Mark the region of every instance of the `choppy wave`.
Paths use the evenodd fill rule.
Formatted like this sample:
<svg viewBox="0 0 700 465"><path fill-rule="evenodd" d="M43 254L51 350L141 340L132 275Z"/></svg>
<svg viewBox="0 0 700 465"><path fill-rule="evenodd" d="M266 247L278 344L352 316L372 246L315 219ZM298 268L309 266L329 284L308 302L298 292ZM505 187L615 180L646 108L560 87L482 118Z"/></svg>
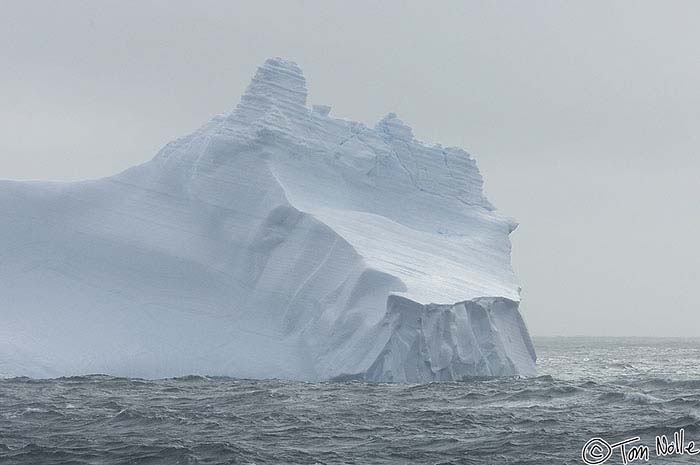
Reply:
<svg viewBox="0 0 700 465"><path fill-rule="evenodd" d="M592 367L608 365L596 340L587 351L588 365L577 360L582 347L561 347L561 341L548 345L538 342L542 366L552 371L532 379L488 379L418 385L369 384L358 382L336 383L304 383L276 380L242 380L191 375L167 380L145 380L92 375L46 380L18 378L0 380L0 463L16 464L117 463L160 464L278 463L283 464L495 464L499 463L538 464L580 463L581 446L594 435L616 441L638 435L651 447L655 436L684 428L689 440L700 440L700 375L683 374L667 361L650 371L653 362L636 348L607 347L618 359L627 352L634 362L621 361L614 372L595 372ZM657 459L657 463L691 463L687 457ZM639 366L646 366L647 373L639 374Z"/></svg>

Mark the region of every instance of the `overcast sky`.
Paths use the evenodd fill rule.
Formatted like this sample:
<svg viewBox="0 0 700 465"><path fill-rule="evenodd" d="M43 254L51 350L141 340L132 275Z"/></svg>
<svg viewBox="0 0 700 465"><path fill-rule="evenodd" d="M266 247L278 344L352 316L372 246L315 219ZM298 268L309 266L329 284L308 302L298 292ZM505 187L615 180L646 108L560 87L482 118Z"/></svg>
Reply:
<svg viewBox="0 0 700 465"><path fill-rule="evenodd" d="M0 1L0 178L79 179L108 175L151 158L168 141L195 129L215 114L232 109L259 64L272 55L297 61L307 76L310 103L331 104L333 115L372 124L391 110L413 127L417 138L465 148L475 156L484 175L487 194L498 208L522 223L513 236L513 263L523 285L523 313L533 335L629 335L700 336L698 303L700 256L700 159L700 2L530 1L381 2L279 1Z"/></svg>

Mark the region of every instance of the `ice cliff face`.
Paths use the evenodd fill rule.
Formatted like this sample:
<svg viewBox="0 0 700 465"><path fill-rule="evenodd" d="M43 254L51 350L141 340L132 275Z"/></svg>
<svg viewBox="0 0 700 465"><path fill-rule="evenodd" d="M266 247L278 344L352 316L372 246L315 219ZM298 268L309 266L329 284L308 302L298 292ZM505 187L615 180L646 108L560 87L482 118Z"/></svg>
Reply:
<svg viewBox="0 0 700 465"><path fill-rule="evenodd" d="M0 193L0 375L52 376L91 373L163 378L193 373L242 377L273 377L312 380L357 378L378 381L419 382L477 376L535 374L535 352L518 310L519 287L510 265L510 234L516 225L496 211L483 195L482 179L474 161L464 150L422 144L394 114L389 114L373 128L329 116L330 107L319 105L308 108L305 80L296 64L273 58L260 67L235 110L216 117L193 134L167 144L153 160L109 178L73 183L1 181Z"/></svg>

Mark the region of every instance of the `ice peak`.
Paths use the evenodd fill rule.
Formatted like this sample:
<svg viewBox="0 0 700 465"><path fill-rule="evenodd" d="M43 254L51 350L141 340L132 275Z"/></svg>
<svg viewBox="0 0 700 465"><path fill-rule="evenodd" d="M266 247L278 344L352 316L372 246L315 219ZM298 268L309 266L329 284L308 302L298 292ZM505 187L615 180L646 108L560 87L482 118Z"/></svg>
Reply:
<svg viewBox="0 0 700 465"><path fill-rule="evenodd" d="M246 96L265 97L280 103L293 104L305 106L307 97L306 82L301 69L296 63L280 58L269 58L258 68L256 73L250 83L246 92Z"/></svg>
<svg viewBox="0 0 700 465"><path fill-rule="evenodd" d="M397 115L393 112L389 112L383 119L379 121L375 127L376 130L391 138L408 141L413 139L412 129L397 117Z"/></svg>
<svg viewBox="0 0 700 465"><path fill-rule="evenodd" d="M260 66L252 79L232 116L240 121L251 122L262 118L271 111L279 111L286 117L294 117L294 115L302 115L307 113L306 102L307 98L306 81L300 68L296 63L280 58L269 58Z"/></svg>

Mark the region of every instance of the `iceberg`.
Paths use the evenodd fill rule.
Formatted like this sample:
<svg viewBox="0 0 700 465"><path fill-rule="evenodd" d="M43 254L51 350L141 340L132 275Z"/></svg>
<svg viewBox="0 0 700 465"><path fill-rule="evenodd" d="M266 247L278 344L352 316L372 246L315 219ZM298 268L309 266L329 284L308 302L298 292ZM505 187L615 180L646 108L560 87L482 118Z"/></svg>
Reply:
<svg viewBox="0 0 700 465"><path fill-rule="evenodd" d="M50 377L92 373L151 378L198 374L253 378L281 378L312 381L354 379L382 382L428 382L487 376L535 375L536 354L519 310L520 288L510 263L510 235L517 223L497 211L484 195L481 176L474 159L465 150L420 142L409 127L391 112L374 127L333 117L330 105L307 105L306 83L300 68L292 62L274 57L261 65L235 109L217 116L195 132L167 144L152 160L107 178L74 182L0 180L0 376Z"/></svg>

